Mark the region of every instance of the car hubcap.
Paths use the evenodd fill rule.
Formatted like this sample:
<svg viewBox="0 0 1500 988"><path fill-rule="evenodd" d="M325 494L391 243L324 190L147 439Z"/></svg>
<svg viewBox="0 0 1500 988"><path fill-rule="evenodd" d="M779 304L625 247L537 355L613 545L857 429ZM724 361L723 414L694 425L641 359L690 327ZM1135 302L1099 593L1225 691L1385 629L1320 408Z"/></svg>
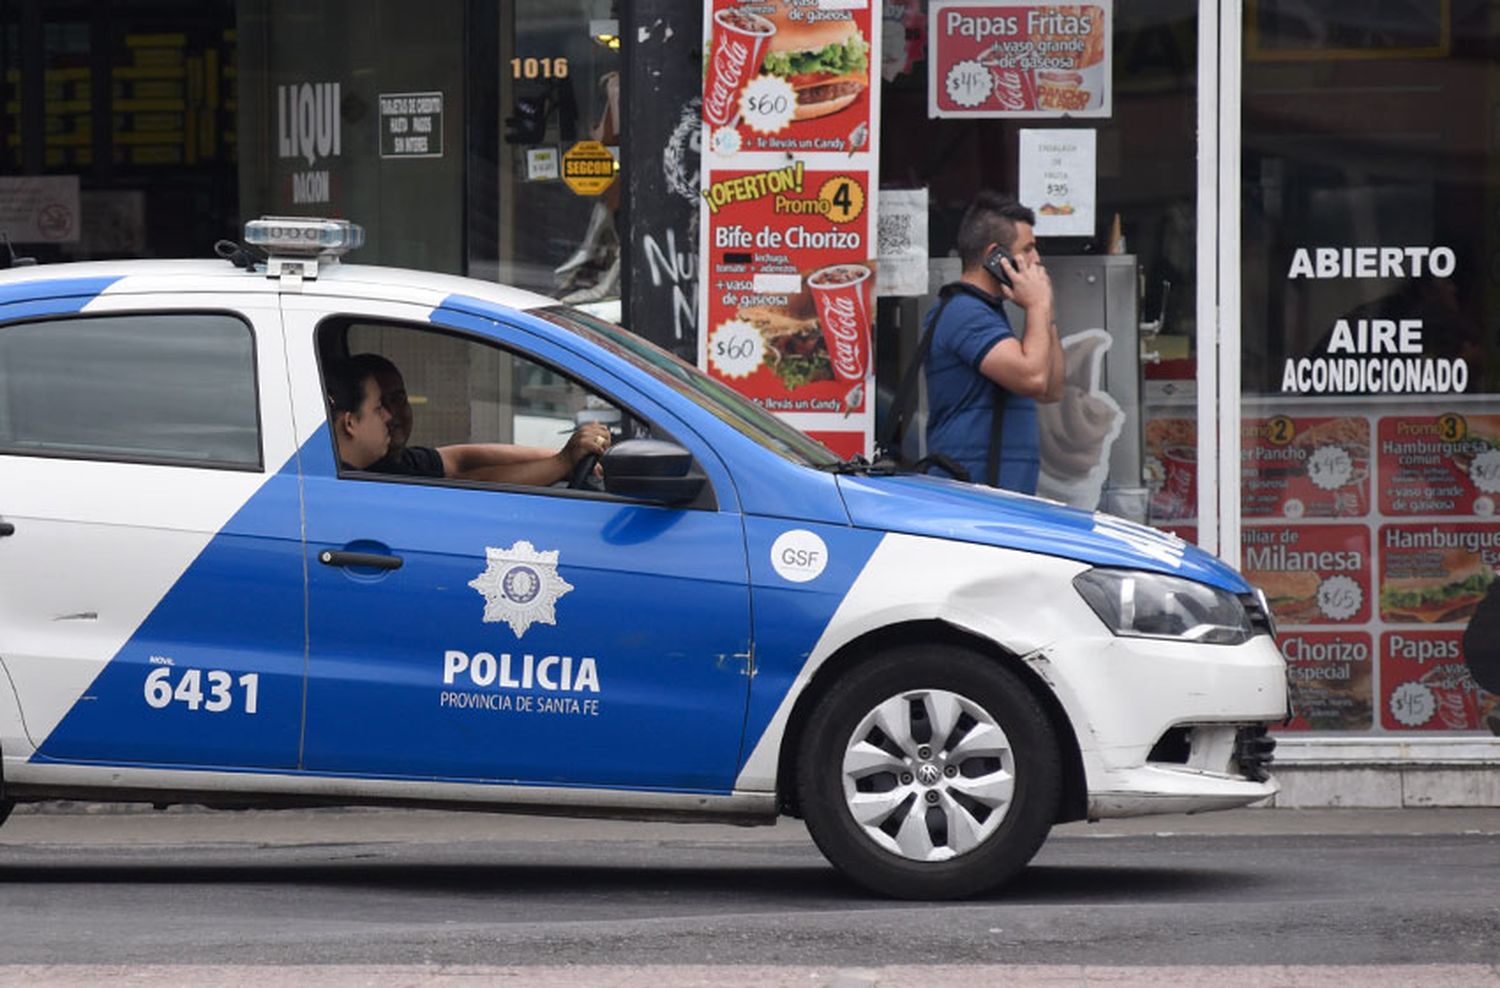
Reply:
<svg viewBox="0 0 1500 988"><path fill-rule="evenodd" d="M842 777L846 802L852 816L870 839L890 852L914 861L942 861L967 852L982 844L1002 823L1014 795L1014 757L1006 734L988 712L964 696L944 690L914 690L894 696L872 709L852 732L843 758Z"/></svg>

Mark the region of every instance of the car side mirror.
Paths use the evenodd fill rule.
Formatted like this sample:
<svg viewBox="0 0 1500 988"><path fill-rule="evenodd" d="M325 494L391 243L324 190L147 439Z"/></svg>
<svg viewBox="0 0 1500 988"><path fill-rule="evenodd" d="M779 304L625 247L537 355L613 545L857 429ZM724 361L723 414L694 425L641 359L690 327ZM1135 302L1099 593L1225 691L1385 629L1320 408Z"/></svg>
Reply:
<svg viewBox="0 0 1500 988"><path fill-rule="evenodd" d="M612 494L668 505L686 504L696 499L706 483L705 475L692 473L693 457L689 451L674 443L652 439L634 439L621 442L611 447L601 458L604 490Z"/></svg>

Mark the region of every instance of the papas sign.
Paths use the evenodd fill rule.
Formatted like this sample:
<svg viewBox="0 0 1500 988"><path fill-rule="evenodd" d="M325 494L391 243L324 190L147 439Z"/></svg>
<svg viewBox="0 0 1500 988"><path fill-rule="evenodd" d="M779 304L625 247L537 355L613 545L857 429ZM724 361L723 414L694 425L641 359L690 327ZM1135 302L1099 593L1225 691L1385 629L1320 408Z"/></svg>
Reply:
<svg viewBox="0 0 1500 988"><path fill-rule="evenodd" d="M928 109L930 117L1108 117L1111 112L1111 0L1092 0L1086 3L1059 3L1052 0L1011 0L1002 4L980 0L933 0L929 7L930 68Z"/></svg>
<svg viewBox="0 0 1500 988"><path fill-rule="evenodd" d="M601 142L590 140L576 143L562 155L562 179L575 194L589 196L602 194L615 180L617 170L616 161L608 149Z"/></svg>

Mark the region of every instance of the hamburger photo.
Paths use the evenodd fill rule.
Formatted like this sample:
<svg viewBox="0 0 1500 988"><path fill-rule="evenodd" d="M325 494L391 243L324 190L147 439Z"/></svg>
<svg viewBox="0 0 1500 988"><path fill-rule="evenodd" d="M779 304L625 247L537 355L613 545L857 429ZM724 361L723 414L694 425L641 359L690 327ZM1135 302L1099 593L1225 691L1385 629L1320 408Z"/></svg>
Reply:
<svg viewBox="0 0 1500 988"><path fill-rule="evenodd" d="M789 391L815 381L832 380L834 376L825 340L816 319L816 314L809 296L803 293L789 297L787 305L761 305L740 307L737 316L755 326L760 332L765 344L766 363Z"/></svg>
<svg viewBox="0 0 1500 988"><path fill-rule="evenodd" d="M869 46L852 17L813 21L790 19L788 6L782 2L767 16L777 29L770 39L761 69L762 74L783 78L793 87L797 98L793 120L813 119L836 113L853 103L868 86ZM798 8L803 16L822 11L817 8Z"/></svg>
<svg viewBox="0 0 1500 988"><path fill-rule="evenodd" d="M1495 577L1489 566L1475 555L1464 550L1450 549L1443 553L1441 571L1403 576L1389 577L1383 581L1380 596L1381 615L1384 620L1397 622L1443 623L1468 620Z"/></svg>
<svg viewBox="0 0 1500 988"><path fill-rule="evenodd" d="M1265 592L1272 615L1278 624L1295 625L1319 621L1322 617L1318 604L1318 595L1321 579L1316 572L1307 570L1292 570L1288 571L1267 571L1245 574L1251 583L1259 587Z"/></svg>

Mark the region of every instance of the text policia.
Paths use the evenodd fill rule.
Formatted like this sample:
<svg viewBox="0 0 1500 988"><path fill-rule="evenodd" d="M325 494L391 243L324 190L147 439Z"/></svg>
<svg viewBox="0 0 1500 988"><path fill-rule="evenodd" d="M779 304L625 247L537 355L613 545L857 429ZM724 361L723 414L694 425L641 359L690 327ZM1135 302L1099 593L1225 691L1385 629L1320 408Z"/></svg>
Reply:
<svg viewBox="0 0 1500 988"><path fill-rule="evenodd" d="M1470 370L1464 357L1428 357L1424 336L1428 329L1422 318L1339 318L1333 325L1323 354L1310 357L1289 357L1284 361L1281 390L1287 394L1441 394L1467 391ZM1288 272L1288 280L1308 279L1445 278L1452 276L1457 260L1451 247L1305 247L1295 250Z"/></svg>

